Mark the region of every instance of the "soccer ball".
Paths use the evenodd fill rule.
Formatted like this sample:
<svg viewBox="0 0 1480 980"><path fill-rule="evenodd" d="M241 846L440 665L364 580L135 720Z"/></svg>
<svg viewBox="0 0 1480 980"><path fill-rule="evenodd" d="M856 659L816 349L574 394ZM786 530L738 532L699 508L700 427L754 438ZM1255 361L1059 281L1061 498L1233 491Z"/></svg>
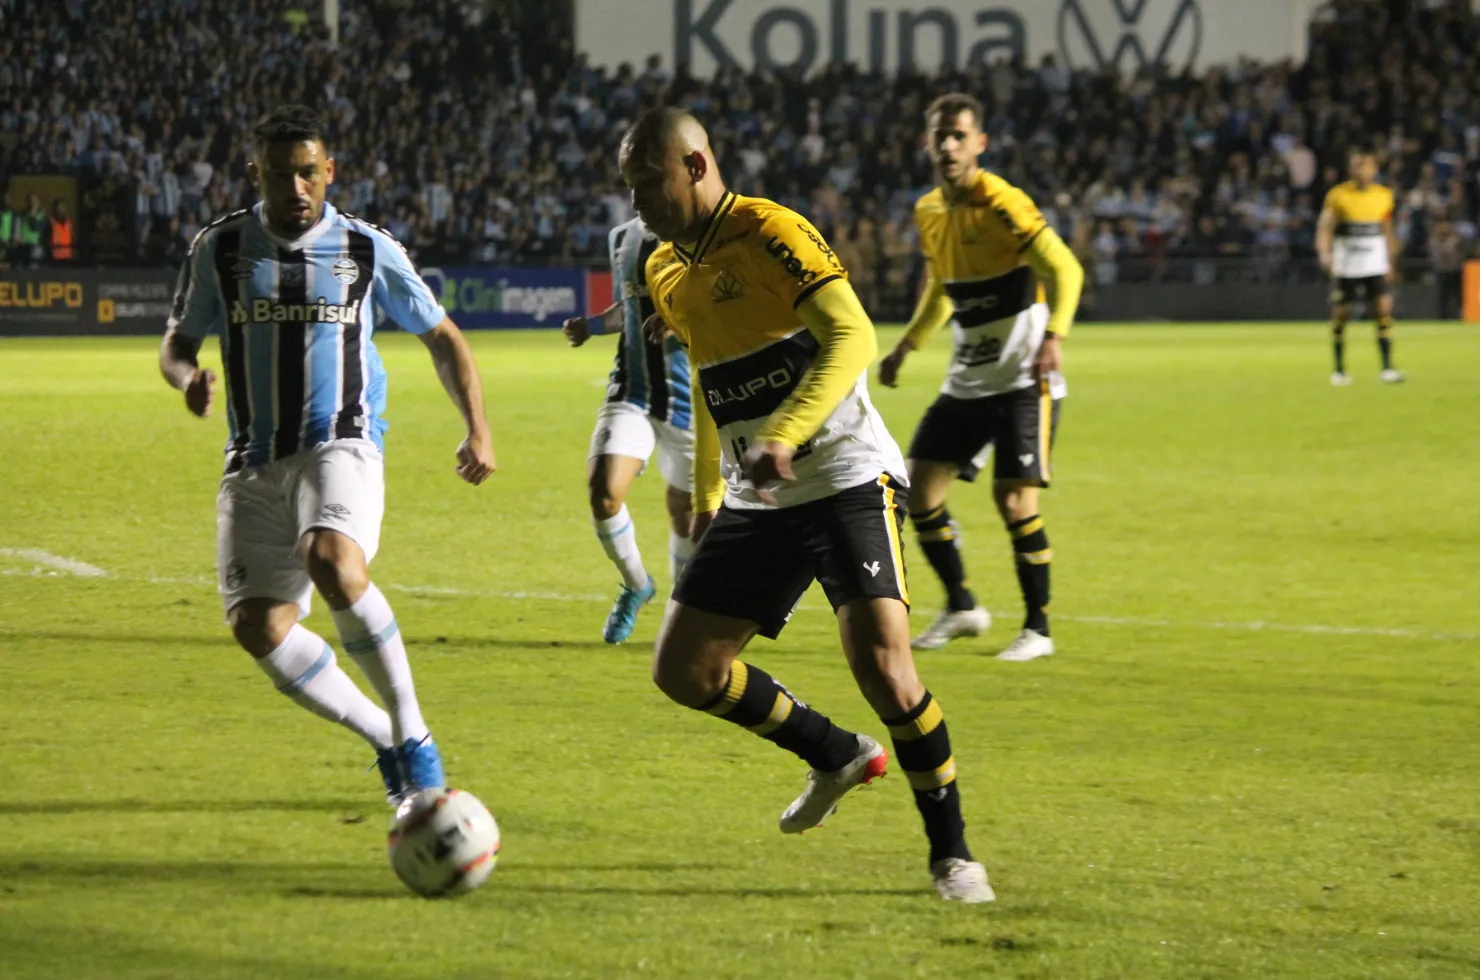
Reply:
<svg viewBox="0 0 1480 980"><path fill-rule="evenodd" d="M499 829L494 818L482 803L470 793L458 789L429 788L411 795L398 807L387 836L387 847L391 866L401 881L417 894L427 898L454 897L474 890L488 878L495 866L500 847Z"/></svg>

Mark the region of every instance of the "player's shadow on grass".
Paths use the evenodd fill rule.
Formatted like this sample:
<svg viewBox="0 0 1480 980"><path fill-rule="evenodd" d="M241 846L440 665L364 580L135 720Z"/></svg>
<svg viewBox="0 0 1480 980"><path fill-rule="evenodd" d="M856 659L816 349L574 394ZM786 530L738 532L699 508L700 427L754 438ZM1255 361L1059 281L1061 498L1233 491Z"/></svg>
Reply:
<svg viewBox="0 0 1480 980"><path fill-rule="evenodd" d="M537 894L545 893L556 894L675 897L686 898L708 896L751 898L795 898L844 896L886 896L917 897L922 894L922 888L853 888L785 887L734 887L699 885L687 886L653 886L550 884L536 882L526 883L508 880L514 876L506 876L499 881L501 890Z"/></svg>
<svg viewBox="0 0 1480 980"><path fill-rule="evenodd" d="M363 816L379 809L365 800L330 799L278 800L142 799L121 799L117 800L38 800L0 801L0 816L56 815L90 813L121 813L159 814L276 812L333 813Z"/></svg>
<svg viewBox="0 0 1480 980"><path fill-rule="evenodd" d="M369 883L387 870L373 863L307 863L297 862L162 860L157 861L131 860L0 859L0 882L9 887L22 887L34 883L80 882L88 885L114 881L127 888L143 882L195 882L240 885L250 890L295 893L306 890L363 897L396 897L406 892L393 878L379 887Z"/></svg>
<svg viewBox="0 0 1480 980"><path fill-rule="evenodd" d="M474 637L437 635L433 637L405 637L409 648L481 648L527 650L532 652L565 649L591 651L616 651L624 649L623 645L609 644L603 641L552 639L527 639L481 636ZM632 649L645 650L649 644L639 640L625 649L630 653Z"/></svg>
<svg viewBox="0 0 1480 980"><path fill-rule="evenodd" d="M235 642L229 635L156 635L132 633L124 631L69 630L19 630L0 628L0 640L112 644L158 647L180 646L195 647L237 646Z"/></svg>

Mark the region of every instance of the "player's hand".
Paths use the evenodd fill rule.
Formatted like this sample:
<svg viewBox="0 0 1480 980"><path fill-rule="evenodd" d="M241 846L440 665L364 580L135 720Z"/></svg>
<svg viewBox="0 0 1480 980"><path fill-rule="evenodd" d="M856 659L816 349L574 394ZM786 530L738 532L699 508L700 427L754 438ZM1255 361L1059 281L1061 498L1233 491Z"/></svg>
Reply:
<svg viewBox="0 0 1480 980"><path fill-rule="evenodd" d="M774 506L775 498L770 489L776 483L795 480L792 464L796 449L781 442L770 441L753 447L747 452L742 463L742 469L757 489L757 495L765 502Z"/></svg>
<svg viewBox="0 0 1480 980"><path fill-rule="evenodd" d="M697 544L717 515L717 511L710 511L706 512L696 512L692 514L691 535L691 540Z"/></svg>
<svg viewBox="0 0 1480 980"><path fill-rule="evenodd" d="M879 368L879 381L886 387L895 387L900 369L910 349L902 344L897 346L881 360Z"/></svg>
<svg viewBox="0 0 1480 980"><path fill-rule="evenodd" d="M1321 268L1328 277L1332 271L1332 256L1323 254L1318 256L1318 260Z"/></svg>
<svg viewBox="0 0 1480 980"><path fill-rule="evenodd" d="M667 338L676 336L660 315L655 313L645 320L642 328L644 336L648 343L657 344L664 342Z"/></svg>
<svg viewBox="0 0 1480 980"><path fill-rule="evenodd" d="M1051 333L1046 333L1036 356L1033 368L1033 376L1035 380L1041 381L1050 378L1053 374L1062 372L1062 357L1061 340L1058 335Z"/></svg>
<svg viewBox="0 0 1480 980"><path fill-rule="evenodd" d="M485 481L496 469L496 462L490 434L485 428L469 435L459 446L456 453L458 476L470 484L478 485Z"/></svg>
<svg viewBox="0 0 1480 980"><path fill-rule="evenodd" d="M570 347L581 347L591 336L589 320L584 317L577 317L564 320L563 333Z"/></svg>
<svg viewBox="0 0 1480 980"><path fill-rule="evenodd" d="M198 368L187 384L184 390L185 403L190 413L203 418L209 416L214 397L214 390L217 377L213 370Z"/></svg>
<svg viewBox="0 0 1480 980"><path fill-rule="evenodd" d="M1387 284L1391 285L1395 284L1397 280L1396 271L1394 268L1390 268L1384 277Z"/></svg>

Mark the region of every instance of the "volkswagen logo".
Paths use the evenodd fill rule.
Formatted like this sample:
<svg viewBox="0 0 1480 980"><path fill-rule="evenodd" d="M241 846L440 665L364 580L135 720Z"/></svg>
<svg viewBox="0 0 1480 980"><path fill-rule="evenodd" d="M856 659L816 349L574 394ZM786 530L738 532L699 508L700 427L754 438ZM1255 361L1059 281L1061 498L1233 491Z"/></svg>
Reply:
<svg viewBox="0 0 1480 980"><path fill-rule="evenodd" d="M1109 68L1133 72L1152 64L1168 64L1179 67L1195 61L1202 42L1203 16L1197 0L1064 0L1059 10L1057 27L1059 47L1067 65L1072 69L1102 70Z"/></svg>

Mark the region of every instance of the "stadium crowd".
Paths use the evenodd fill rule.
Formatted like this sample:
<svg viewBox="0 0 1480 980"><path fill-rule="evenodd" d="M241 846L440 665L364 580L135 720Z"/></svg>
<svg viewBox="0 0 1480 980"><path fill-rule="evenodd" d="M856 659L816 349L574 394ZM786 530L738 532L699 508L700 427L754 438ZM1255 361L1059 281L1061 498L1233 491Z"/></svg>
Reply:
<svg viewBox="0 0 1480 980"><path fill-rule="evenodd" d="M614 163L616 138L639 108L662 100L686 105L705 120L734 189L772 197L810 216L832 238L869 301L897 305L918 273L910 208L931 180L920 138L922 109L936 92L963 87L983 99L991 141L986 164L1032 193L1099 282L1141 277L1311 276L1315 221L1326 189L1345 177L1345 157L1356 145L1373 145L1401 204L1395 219L1404 260L1459 261L1474 250L1480 204L1480 65L1470 55L1480 40L1480 19L1463 0L1432 6L1371 0L1335 0L1318 8L1303 63L1222 65L1196 72L1070 73L1050 55L1035 65L1001 61L959 73L878 75L836 65L810 77L727 74L698 79L653 60L613 71L591 66L539 0L343 0L339 46L307 12L281 0L0 1L0 175L42 172L130 174L136 179L139 252L150 263L176 262L205 220L253 200L243 167L249 121L274 104L292 100L318 106L330 120L338 165L335 204L387 227L425 262L581 263L602 261L606 229L630 214ZM0 238L22 262L47 255L57 209L35 200L8 203L0 214Z"/></svg>

